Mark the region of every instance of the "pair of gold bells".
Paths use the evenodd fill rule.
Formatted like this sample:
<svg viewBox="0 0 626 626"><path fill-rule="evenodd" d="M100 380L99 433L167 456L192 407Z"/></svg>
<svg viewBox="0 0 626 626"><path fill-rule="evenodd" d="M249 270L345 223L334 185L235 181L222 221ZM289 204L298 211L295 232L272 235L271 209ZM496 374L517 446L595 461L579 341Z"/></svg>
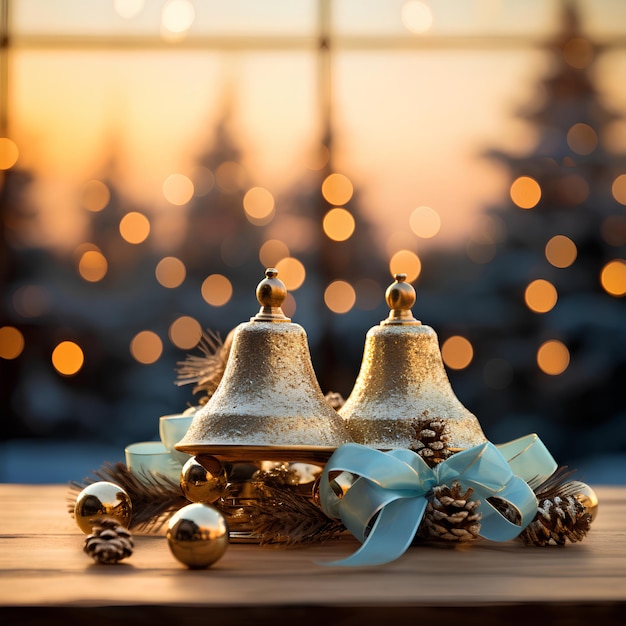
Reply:
<svg viewBox="0 0 626 626"><path fill-rule="evenodd" d="M269 268L255 291L261 307L257 315L234 329L230 351L222 379L210 400L196 412L189 429L174 448L192 456L215 480L216 490L225 489L219 502L230 512L229 526L246 530L246 506L255 506L254 480L225 477L223 468L235 473L246 464L261 470L279 466L322 467L336 448L350 441L383 450L412 449L432 466L456 452L487 441L477 418L461 404L453 392L443 364L435 331L414 318L411 309L416 300L415 290L406 280L406 274L396 274L394 283L388 287L385 296L390 309L389 316L368 331L360 370L354 388L343 406L335 410L322 392L313 369L306 334L303 328L284 315L281 306L288 292L275 269ZM191 471L182 477L192 500L195 480Z"/></svg>

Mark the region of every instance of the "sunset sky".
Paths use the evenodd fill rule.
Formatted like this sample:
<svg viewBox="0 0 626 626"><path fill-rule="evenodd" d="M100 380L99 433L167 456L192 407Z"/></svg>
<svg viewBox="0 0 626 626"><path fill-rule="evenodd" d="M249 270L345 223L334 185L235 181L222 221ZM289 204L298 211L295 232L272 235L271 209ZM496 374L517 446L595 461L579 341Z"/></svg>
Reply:
<svg viewBox="0 0 626 626"><path fill-rule="evenodd" d="M191 177L197 156L210 145L215 123L230 105L232 125L252 184L270 190L280 210L280 194L305 178L322 129L317 51L318 3L313 1L205 2L182 0L19 1L11 3L13 46L9 66L9 136L19 148L19 165L37 173L34 200L40 215L37 227L29 236L30 243L68 249L80 244L88 216L80 202L85 183L106 176L108 164L114 158L119 185L128 199L145 207L146 213L170 227L184 219L185 206L174 206L164 195L163 184L173 173ZM334 168L351 180L370 219L377 225L381 243L392 254L396 248L457 244L470 236L485 205L506 199L509 183L506 173L480 155L489 147L521 154L532 147L536 137L516 114L540 95L539 82L549 71L546 54L538 47L557 30L560 2L499 0L404 2L343 0L330 3L331 40L330 121L335 135ZM583 27L596 41L622 41L620 45L599 58L595 73L597 87L608 108L626 112L626 3L615 0L579 1ZM442 220L437 237L416 241L409 228L410 214L421 204L434 208ZM622 121L611 128L610 149L626 151L626 126ZM172 241L167 228L155 229L154 244L165 252ZM432 22L419 23L425 6Z"/></svg>

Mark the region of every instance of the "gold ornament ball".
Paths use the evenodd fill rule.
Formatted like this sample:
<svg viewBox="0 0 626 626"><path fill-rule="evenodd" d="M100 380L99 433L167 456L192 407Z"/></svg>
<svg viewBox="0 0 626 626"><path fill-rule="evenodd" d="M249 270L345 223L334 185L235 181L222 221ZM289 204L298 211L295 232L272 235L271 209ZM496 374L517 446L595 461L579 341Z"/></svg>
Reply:
<svg viewBox="0 0 626 626"><path fill-rule="evenodd" d="M80 529L86 534L91 534L93 523L102 518L115 518L122 526L127 527L131 519L132 509L131 499L124 489L113 483L105 481L100 481L91 484L84 488L77 497L74 509L75 520Z"/></svg>
<svg viewBox="0 0 626 626"><path fill-rule="evenodd" d="M597 517L598 507L598 498L594 490L588 485L580 481L570 481L566 486L576 488L572 491L572 495L585 507L586 512L590 514L592 522Z"/></svg>
<svg viewBox="0 0 626 626"><path fill-rule="evenodd" d="M202 569L210 566L222 557L229 543L229 531L225 517L213 506L202 503L193 503L182 508L169 519L166 535L171 552L176 559L191 569Z"/></svg>
<svg viewBox="0 0 626 626"><path fill-rule="evenodd" d="M181 471L180 486L186 498L195 503L213 503L223 495L227 486L227 476L225 468L219 460L214 457L204 455L200 457L193 457L187 460Z"/></svg>

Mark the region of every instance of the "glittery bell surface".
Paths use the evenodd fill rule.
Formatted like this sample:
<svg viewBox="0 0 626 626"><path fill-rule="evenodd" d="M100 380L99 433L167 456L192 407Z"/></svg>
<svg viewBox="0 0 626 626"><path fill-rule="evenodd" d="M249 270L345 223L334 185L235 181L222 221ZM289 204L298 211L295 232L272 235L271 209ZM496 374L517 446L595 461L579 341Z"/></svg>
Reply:
<svg viewBox="0 0 626 626"><path fill-rule="evenodd" d="M206 405L197 412L184 438L176 445L176 449L193 455L210 454L232 460L277 459L324 461L338 446L351 440L343 420L324 398L312 366L306 333L302 327L291 322L282 312L281 305L286 295L284 284L278 279L276 269L267 269L265 278L257 288L257 297L261 305L259 313L248 322L239 325L235 330L231 351L223 377L215 393Z"/></svg>
<svg viewBox="0 0 626 626"><path fill-rule="evenodd" d="M396 274L396 282L387 289L386 298L391 310L388 318L367 332L361 368L354 387L344 406L339 410L355 442L384 450L403 448L414 449L426 460L437 463L453 452L480 444L486 440L477 418L463 406L453 392L443 364L435 331L414 318L410 310L415 301L415 292L412 286L405 282L406 274Z"/></svg>

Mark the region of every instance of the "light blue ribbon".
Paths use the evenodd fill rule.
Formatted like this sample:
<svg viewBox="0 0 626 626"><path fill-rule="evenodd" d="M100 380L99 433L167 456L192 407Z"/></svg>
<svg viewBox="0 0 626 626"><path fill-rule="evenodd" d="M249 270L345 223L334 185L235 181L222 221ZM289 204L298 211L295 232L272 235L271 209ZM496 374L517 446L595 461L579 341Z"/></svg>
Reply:
<svg viewBox="0 0 626 626"><path fill-rule="evenodd" d="M377 565L393 561L402 555L411 543L422 519L432 487L458 482L464 490L473 489L472 497L480 501L481 521L480 535L493 541L505 541L515 538L533 519L537 510L536 496L527 481L545 479L556 470L556 463L537 435L530 435L497 447L489 442L458 452L431 469L419 455L410 450L395 450L384 452L358 444L348 443L339 447L326 464L320 481L320 502L322 509L328 516L342 521L346 527L363 545L348 558L324 564L343 566ZM346 471L359 476L341 498L332 490L329 473ZM517 525L504 517L487 499L493 497L503 500L519 512L521 521Z"/></svg>

